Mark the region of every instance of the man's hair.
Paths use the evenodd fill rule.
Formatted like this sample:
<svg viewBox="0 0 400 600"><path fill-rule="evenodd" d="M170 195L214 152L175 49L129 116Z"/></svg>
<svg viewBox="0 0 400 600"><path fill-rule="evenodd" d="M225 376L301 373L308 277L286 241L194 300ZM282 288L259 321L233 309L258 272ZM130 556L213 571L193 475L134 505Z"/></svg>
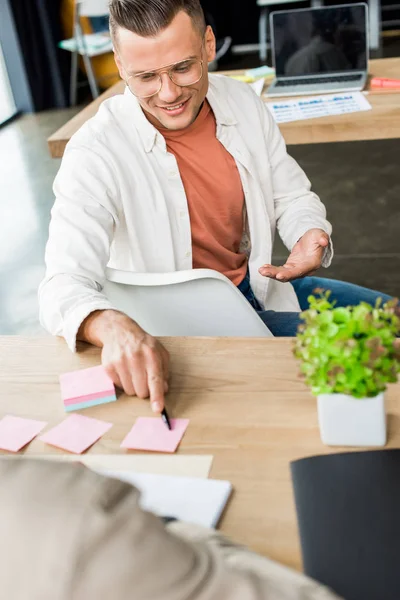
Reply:
<svg viewBox="0 0 400 600"><path fill-rule="evenodd" d="M168 26L180 11L184 11L191 18L194 25L203 36L205 32L206 25L204 13L199 0L110 0L109 6L110 12L110 30L112 38L116 43L118 27L124 28L143 37L151 37L155 36Z"/></svg>

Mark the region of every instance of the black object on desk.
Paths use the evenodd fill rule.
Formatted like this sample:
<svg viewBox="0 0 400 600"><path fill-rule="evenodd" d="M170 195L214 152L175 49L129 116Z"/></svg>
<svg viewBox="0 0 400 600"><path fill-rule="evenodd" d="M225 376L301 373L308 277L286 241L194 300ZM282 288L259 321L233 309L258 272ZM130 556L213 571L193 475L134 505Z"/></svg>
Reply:
<svg viewBox="0 0 400 600"><path fill-rule="evenodd" d="M163 421L169 430L172 430L170 420L167 412L165 407L161 413L161 417Z"/></svg>
<svg viewBox="0 0 400 600"><path fill-rule="evenodd" d="M291 463L291 470L302 549L304 569L306 574L331 588L346 600L400 600L400 450L387 450L326 455L302 459Z"/></svg>

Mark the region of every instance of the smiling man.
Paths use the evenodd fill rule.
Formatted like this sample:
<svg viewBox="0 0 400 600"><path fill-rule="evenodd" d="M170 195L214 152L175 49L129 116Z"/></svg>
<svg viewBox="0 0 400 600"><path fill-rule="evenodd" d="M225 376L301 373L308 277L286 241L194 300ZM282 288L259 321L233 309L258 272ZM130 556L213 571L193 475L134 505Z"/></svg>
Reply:
<svg viewBox="0 0 400 600"><path fill-rule="evenodd" d="M111 30L116 52L115 57L120 73L133 95L137 98L147 118L155 127L173 131L185 130L192 125L197 118L208 91L207 65L215 55L215 39L211 28L206 28L202 14L199 10L195 11L196 3L186 2L188 7L192 4L192 10L188 12L180 10L166 28L160 30L157 21L146 19L146 15L151 18L151 9L143 3L121 3L114 2L111 6ZM161 2L153 5L167 17L168 9L174 4L184 6L185 3ZM137 10L132 12L132 4L136 4ZM162 66L155 69L155 65Z"/></svg>
<svg viewBox="0 0 400 600"><path fill-rule="evenodd" d="M69 142L54 187L56 197L46 252L47 273L40 289L41 322L52 334L64 336L72 350L77 338L102 347L102 361L115 383L129 394L150 398L154 412L162 410L168 385L168 354L162 345L131 319L116 310L102 292L106 266L134 272L169 272L194 268L212 268L226 275L244 294L274 335L295 335L300 307L305 309L310 291L324 280L340 304L355 304L363 299L373 302L378 294L352 285L309 277L322 265L328 267L331 257L330 228L322 202L310 190L310 183L301 169L287 153L282 136L265 105L245 83L207 73L207 65L215 57L215 39L211 28L206 26L199 0L110 0L110 27L120 76L126 83L125 93L105 101L94 118L87 122ZM270 265L276 228L291 253L285 265L281 268Z"/></svg>

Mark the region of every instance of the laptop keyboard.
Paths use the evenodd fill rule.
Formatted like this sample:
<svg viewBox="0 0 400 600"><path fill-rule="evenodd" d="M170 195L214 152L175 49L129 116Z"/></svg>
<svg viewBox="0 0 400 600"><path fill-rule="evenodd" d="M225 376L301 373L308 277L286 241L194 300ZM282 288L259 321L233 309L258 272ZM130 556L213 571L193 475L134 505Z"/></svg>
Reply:
<svg viewBox="0 0 400 600"><path fill-rule="evenodd" d="M358 74L356 75L345 75L338 77L333 76L329 76L309 78L294 79L286 80L281 80L276 82L275 87L284 87L300 85L315 84L335 83L352 82L356 82L361 80L363 74Z"/></svg>

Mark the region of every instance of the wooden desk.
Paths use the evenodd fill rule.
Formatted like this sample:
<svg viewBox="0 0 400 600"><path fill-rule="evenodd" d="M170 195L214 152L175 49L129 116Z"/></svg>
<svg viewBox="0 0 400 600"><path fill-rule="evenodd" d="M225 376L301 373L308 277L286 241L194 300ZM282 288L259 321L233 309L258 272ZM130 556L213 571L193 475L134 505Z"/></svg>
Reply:
<svg viewBox="0 0 400 600"><path fill-rule="evenodd" d="M162 341L171 353L171 390L167 399L171 415L190 418L191 422L179 449L180 454L214 454L211 477L230 480L236 490L220 526L222 530L236 540L261 553L297 569L301 567L300 551L288 463L296 458L335 451L320 443L317 421L316 402L297 375L297 366L291 354L291 339L189 338L167 338ZM59 373L100 364L99 349L84 345L81 353L72 355L62 340L50 337L36 338L0 337L0 417L8 413L48 421L52 427L65 417L61 403L58 379ZM122 396L116 403L86 409L84 414L113 422L114 426L89 452L94 453L121 453L120 443L138 415L151 415L147 401ZM400 383L391 387L388 393L389 431L389 447L400 447ZM27 448L26 454L55 454L61 452L35 439Z"/></svg>
<svg viewBox="0 0 400 600"><path fill-rule="evenodd" d="M280 126L283 135L288 145L351 141L400 138L400 92L384 91L370 91L368 99L372 107L372 111L287 123ZM66 144L74 133L90 118L96 113L101 103L106 99L117 94L123 93L126 85L121 81L109 89L97 99L91 103L63 126L48 139L49 150L53 159L62 157ZM400 78L400 58L372 60L370 64L370 75L391 78ZM230 73L242 73L242 71L233 71ZM265 101L271 100L264 96Z"/></svg>

